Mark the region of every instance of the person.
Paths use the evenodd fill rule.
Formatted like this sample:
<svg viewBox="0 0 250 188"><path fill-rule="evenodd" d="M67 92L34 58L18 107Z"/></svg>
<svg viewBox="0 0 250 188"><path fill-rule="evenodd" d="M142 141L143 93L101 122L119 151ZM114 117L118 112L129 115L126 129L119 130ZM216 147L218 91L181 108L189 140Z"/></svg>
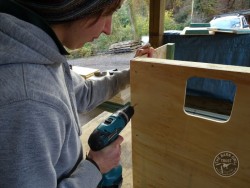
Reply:
<svg viewBox="0 0 250 188"><path fill-rule="evenodd" d="M85 80L80 76L70 70L66 57L68 53L65 48L74 49L82 47L86 42L90 42L99 37L101 33L111 35L112 15L122 4L124 0L0 0L0 131L0 188L28 188L32 187L39 188L51 188L55 187L66 188L89 188L96 187L101 179L103 174L119 164L121 150L120 145L123 140L121 136L109 146L100 151L89 151L86 158L84 157L80 140L81 131L78 113L90 111L103 102L115 95L129 83L129 69L115 72L111 75L94 80ZM152 54L152 49L147 47L137 51L137 55Z"/></svg>

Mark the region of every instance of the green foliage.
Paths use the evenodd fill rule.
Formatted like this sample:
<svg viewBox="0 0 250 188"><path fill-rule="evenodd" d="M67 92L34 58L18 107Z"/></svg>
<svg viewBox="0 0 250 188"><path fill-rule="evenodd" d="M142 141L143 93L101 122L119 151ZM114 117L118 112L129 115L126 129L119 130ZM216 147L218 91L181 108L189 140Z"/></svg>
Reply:
<svg viewBox="0 0 250 188"><path fill-rule="evenodd" d="M81 49L71 52L70 58L75 58L84 57L96 54L101 51L107 51L111 44L123 41L137 39L144 35L148 35L149 31L149 3L154 0L125 0L122 7L113 15L113 30L112 35L108 36L103 34L96 40L90 43L85 44ZM232 0L234 1L226 0L172 0L166 2L167 11L165 13L164 30L182 30L184 27L189 25L191 21L192 1L194 1L194 8L192 18L192 22L196 23L201 22L209 22L213 16L219 14L237 10L246 9L250 9L250 0Z"/></svg>
<svg viewBox="0 0 250 188"><path fill-rule="evenodd" d="M176 22L181 24L182 22L182 24L186 22L190 19L191 11L191 5L189 6L184 6L179 9L180 10L176 12L173 16L174 17Z"/></svg>
<svg viewBox="0 0 250 188"><path fill-rule="evenodd" d="M182 25L177 23L176 22L174 19L173 15L173 11L171 10L169 11L165 11L164 24L164 30L177 30L182 29Z"/></svg>
<svg viewBox="0 0 250 188"><path fill-rule="evenodd" d="M206 1L208 0L195 0L194 3L194 9L197 15L195 16L198 17L199 17L202 22L208 21L208 17L209 18L215 14L215 8L217 4L217 0L212 0Z"/></svg>
<svg viewBox="0 0 250 188"><path fill-rule="evenodd" d="M138 32L139 33L137 33L139 37L143 36L144 35L148 35L149 31L149 19L148 17L144 17L140 15L138 17L137 15L136 21L136 25L138 29L139 27Z"/></svg>
<svg viewBox="0 0 250 188"><path fill-rule="evenodd" d="M126 7L122 7L121 10L118 11L113 15L112 34L108 36L104 34L103 34L96 40L92 43L92 47L94 52L108 50L108 48L111 44L127 40L131 40L133 37L131 30L132 30L130 24L128 15L124 14L126 13Z"/></svg>

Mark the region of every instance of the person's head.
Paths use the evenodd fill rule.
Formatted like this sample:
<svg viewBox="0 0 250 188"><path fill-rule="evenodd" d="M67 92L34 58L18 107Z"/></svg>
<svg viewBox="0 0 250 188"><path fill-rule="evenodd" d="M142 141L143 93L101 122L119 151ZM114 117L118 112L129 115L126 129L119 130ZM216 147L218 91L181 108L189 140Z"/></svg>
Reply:
<svg viewBox="0 0 250 188"><path fill-rule="evenodd" d="M124 0L16 0L17 2L36 13L50 24L60 40L64 45L70 49L74 49L82 47L83 43L89 42L99 37L100 33L104 33L108 35L111 33L112 21L112 15L116 10L120 8Z"/></svg>

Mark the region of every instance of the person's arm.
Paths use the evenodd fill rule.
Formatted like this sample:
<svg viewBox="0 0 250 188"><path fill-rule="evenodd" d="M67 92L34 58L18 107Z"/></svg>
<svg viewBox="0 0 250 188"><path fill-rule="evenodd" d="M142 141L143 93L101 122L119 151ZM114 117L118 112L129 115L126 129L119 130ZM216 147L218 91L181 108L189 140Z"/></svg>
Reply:
<svg viewBox="0 0 250 188"><path fill-rule="evenodd" d="M116 95L116 94L127 86L130 82L130 70L128 67L128 69L120 71L114 71L112 75L106 76L101 77L93 80L91 79L85 80L75 72L71 71L72 74L74 87L76 96L77 108L79 112L84 112L89 111L93 109L102 103ZM147 57L152 57L153 54L155 50L149 43L136 50L135 57L142 56L147 54Z"/></svg>
<svg viewBox="0 0 250 188"><path fill-rule="evenodd" d="M111 75L99 77L97 77L94 79L89 79L85 80L80 76L72 71L71 71L74 84L74 88L76 96L77 108L79 112L84 112L89 111L93 109L102 103L116 95L117 93L123 89L129 84L130 80L130 73L129 69L121 71L116 71Z"/></svg>
<svg viewBox="0 0 250 188"><path fill-rule="evenodd" d="M0 188L18 188L22 187L49 188L95 188L101 179L101 174L97 167L89 161L81 159L81 144L79 140L77 132L69 117L71 115L67 111L45 103L31 100L25 100L16 102L0 107L0 140L1 144L0 151ZM80 162L76 165L80 156Z"/></svg>

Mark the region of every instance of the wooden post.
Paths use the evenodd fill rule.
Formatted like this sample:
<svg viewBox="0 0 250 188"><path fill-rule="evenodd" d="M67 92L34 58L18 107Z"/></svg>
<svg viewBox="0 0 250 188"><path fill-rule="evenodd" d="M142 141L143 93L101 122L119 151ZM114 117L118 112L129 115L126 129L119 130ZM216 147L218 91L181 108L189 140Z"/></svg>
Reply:
<svg viewBox="0 0 250 188"><path fill-rule="evenodd" d="M167 43L166 46L167 50L166 48L166 59L169 59L174 60L175 47L175 43Z"/></svg>
<svg viewBox="0 0 250 188"><path fill-rule="evenodd" d="M154 48L156 48L162 45L163 41L164 24L165 6L165 0L150 0L150 9L149 28L149 41Z"/></svg>

